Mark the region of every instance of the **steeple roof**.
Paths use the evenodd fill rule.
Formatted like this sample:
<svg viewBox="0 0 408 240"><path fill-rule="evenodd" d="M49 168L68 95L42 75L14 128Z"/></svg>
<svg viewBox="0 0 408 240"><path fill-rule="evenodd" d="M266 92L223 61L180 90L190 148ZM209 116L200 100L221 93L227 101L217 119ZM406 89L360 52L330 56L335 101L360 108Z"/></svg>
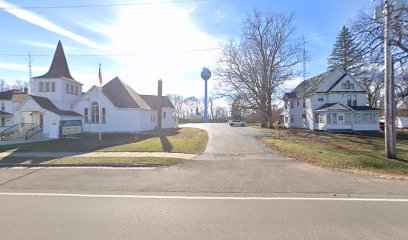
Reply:
<svg viewBox="0 0 408 240"><path fill-rule="evenodd" d="M49 70L46 74L39 76L33 78L62 78L75 81L76 83L76 80L71 76L66 58L64 52L61 41L58 41L57 47Z"/></svg>

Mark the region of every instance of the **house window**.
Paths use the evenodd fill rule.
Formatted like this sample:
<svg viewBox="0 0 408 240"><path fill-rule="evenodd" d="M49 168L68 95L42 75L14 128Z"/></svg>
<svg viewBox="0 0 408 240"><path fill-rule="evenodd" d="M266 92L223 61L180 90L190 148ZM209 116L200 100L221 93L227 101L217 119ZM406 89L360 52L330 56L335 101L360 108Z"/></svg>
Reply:
<svg viewBox="0 0 408 240"><path fill-rule="evenodd" d="M75 95L78 95L78 86L75 86Z"/></svg>
<svg viewBox="0 0 408 240"><path fill-rule="evenodd" d="M351 81L346 81L346 82L342 84L341 88L344 89L354 89L354 84L352 83L349 82Z"/></svg>
<svg viewBox="0 0 408 240"><path fill-rule="evenodd" d="M50 82L46 82L45 85L45 92L50 92Z"/></svg>
<svg viewBox="0 0 408 240"><path fill-rule="evenodd" d="M327 113L327 124L337 124L338 120L337 122L337 113ZM339 118L340 120L340 115Z"/></svg>
<svg viewBox="0 0 408 240"><path fill-rule="evenodd" d="M163 112L163 119L166 119L166 112Z"/></svg>
<svg viewBox="0 0 408 240"><path fill-rule="evenodd" d="M297 99L297 106L299 106L299 99Z"/></svg>
<svg viewBox="0 0 408 240"><path fill-rule="evenodd" d="M85 124L86 123L88 123L88 117L89 113L88 112L88 108L84 108Z"/></svg>
<svg viewBox="0 0 408 240"><path fill-rule="evenodd" d="M1 117L1 125L3 128L6 124L5 125L6 119L5 117Z"/></svg>
<svg viewBox="0 0 408 240"><path fill-rule="evenodd" d="M294 106L293 100L290 101L291 108L295 107Z"/></svg>
<svg viewBox="0 0 408 240"><path fill-rule="evenodd" d="M155 114L151 114L151 121L152 123L155 122Z"/></svg>
<svg viewBox="0 0 408 240"><path fill-rule="evenodd" d="M344 116L344 124L352 124L352 114L350 113L346 113Z"/></svg>
<svg viewBox="0 0 408 240"><path fill-rule="evenodd" d="M99 103L95 101L93 103L92 101L91 108L91 123L94 124L98 124L99 122Z"/></svg>
<svg viewBox="0 0 408 240"><path fill-rule="evenodd" d="M353 98L353 106L357 106L357 95L354 95Z"/></svg>
<svg viewBox="0 0 408 240"><path fill-rule="evenodd" d="M70 93L73 94L74 94L74 86L72 85L70 85Z"/></svg>
<svg viewBox="0 0 408 240"><path fill-rule="evenodd" d="M351 106L352 102L352 97L353 96L349 95L347 97L347 106Z"/></svg>
<svg viewBox="0 0 408 240"><path fill-rule="evenodd" d="M3 102L1 102L1 111L5 111L5 103Z"/></svg>
<svg viewBox="0 0 408 240"><path fill-rule="evenodd" d="M323 115L319 115L319 123L324 123L325 121L325 116Z"/></svg>
<svg viewBox="0 0 408 240"><path fill-rule="evenodd" d="M306 108L306 99L303 99L303 108Z"/></svg>
<svg viewBox="0 0 408 240"><path fill-rule="evenodd" d="M318 98L318 102L323 102L324 100L324 98Z"/></svg>
<svg viewBox="0 0 408 240"><path fill-rule="evenodd" d="M315 118L314 124L315 123L319 123L319 115L320 114L316 113L314 118Z"/></svg>
<svg viewBox="0 0 408 240"><path fill-rule="evenodd" d="M291 115L290 123L294 124L294 117L295 116Z"/></svg>
<svg viewBox="0 0 408 240"><path fill-rule="evenodd" d="M39 92L44 92L44 82L40 82L40 88Z"/></svg>
<svg viewBox="0 0 408 240"><path fill-rule="evenodd" d="M302 114L302 119L306 119L306 114Z"/></svg>
<svg viewBox="0 0 408 240"><path fill-rule="evenodd" d="M55 92L55 82L51 82L51 92Z"/></svg>
<svg viewBox="0 0 408 240"><path fill-rule="evenodd" d="M102 124L106 124L106 112L105 108L102 108Z"/></svg>

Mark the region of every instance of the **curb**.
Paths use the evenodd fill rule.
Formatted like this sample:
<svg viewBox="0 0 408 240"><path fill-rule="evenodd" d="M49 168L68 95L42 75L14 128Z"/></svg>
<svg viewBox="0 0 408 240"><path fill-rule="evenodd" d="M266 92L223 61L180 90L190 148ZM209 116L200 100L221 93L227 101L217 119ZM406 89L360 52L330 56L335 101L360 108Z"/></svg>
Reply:
<svg viewBox="0 0 408 240"><path fill-rule="evenodd" d="M160 167L164 167L171 166L173 165L153 164L0 164L0 168L12 168L17 167L36 168L41 167L48 168L69 167L75 167L79 168L84 167L100 167L121 168L133 168Z"/></svg>

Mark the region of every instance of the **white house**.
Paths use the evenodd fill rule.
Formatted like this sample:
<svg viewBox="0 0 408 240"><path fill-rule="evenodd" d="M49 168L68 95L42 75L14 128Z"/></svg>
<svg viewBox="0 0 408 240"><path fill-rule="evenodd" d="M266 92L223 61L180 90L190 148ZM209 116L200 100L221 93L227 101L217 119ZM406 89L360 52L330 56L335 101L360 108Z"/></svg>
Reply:
<svg viewBox="0 0 408 240"><path fill-rule="evenodd" d="M101 87L94 86L85 93L82 92L82 84L71 76L61 42L59 40L49 71L45 74L31 79L33 83L30 95L25 92L12 90L0 93L1 110L0 112L2 132L4 136L7 132L19 132L19 136L24 135L30 137L38 133L47 138L59 138L63 132L62 128L67 123L75 123L83 132L137 132L159 128L176 128L178 124L174 114L175 109L168 97L162 95L162 80L158 84L158 95L140 95L120 79L116 77Z"/></svg>
<svg viewBox="0 0 408 240"><path fill-rule="evenodd" d="M367 91L349 74L340 69L334 69L302 82L291 92L284 95L285 106L284 117L284 123L287 128L303 128L313 130L336 131L340 130L361 131L379 131L379 115L380 109L374 108L367 105Z"/></svg>

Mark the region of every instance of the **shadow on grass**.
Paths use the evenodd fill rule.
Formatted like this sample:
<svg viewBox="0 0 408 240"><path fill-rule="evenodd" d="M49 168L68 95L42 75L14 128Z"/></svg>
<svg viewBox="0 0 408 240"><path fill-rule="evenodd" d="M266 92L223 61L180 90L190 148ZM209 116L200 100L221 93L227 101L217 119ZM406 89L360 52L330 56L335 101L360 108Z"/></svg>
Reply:
<svg viewBox="0 0 408 240"><path fill-rule="evenodd" d="M78 153L86 153L93 152L107 148L133 143L140 142L152 138L159 137L163 146L163 150L170 153L173 147L168 140L167 137L176 135L180 133L180 129L166 129L162 130L156 130L140 133L106 133L102 134L102 138L100 142L99 135L87 133L83 134L82 138L72 139L61 139L49 141L28 143L11 145L4 145L0 146L0 152L11 151L15 153L34 152L64 152L66 157L75 155ZM9 156L0 159L0 164L5 163L14 163L18 164L26 161L30 161L34 164L38 164L44 162L59 158L60 157L21 157L14 155L14 157L12 152Z"/></svg>
<svg viewBox="0 0 408 240"><path fill-rule="evenodd" d="M173 148L173 147L169 141L167 137L168 136L160 136L160 141L162 145L162 147L165 152L171 152Z"/></svg>

